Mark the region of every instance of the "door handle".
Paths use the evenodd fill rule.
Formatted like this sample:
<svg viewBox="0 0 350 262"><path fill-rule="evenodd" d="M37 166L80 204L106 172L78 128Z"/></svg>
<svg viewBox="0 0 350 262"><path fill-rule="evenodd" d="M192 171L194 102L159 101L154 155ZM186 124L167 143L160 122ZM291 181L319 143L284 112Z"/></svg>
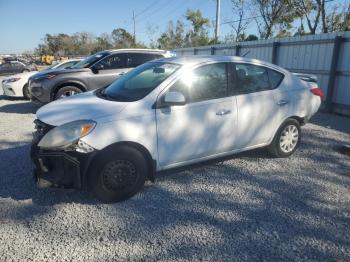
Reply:
<svg viewBox="0 0 350 262"><path fill-rule="evenodd" d="M122 72L118 74L120 76L125 74L125 72Z"/></svg>
<svg viewBox="0 0 350 262"><path fill-rule="evenodd" d="M231 112L231 110L227 110L223 109L221 111L220 109L217 113L216 111L216 115L221 116L228 114L232 113Z"/></svg>
<svg viewBox="0 0 350 262"><path fill-rule="evenodd" d="M286 100L282 100L278 101L277 105L278 105L282 106L288 104L288 101Z"/></svg>

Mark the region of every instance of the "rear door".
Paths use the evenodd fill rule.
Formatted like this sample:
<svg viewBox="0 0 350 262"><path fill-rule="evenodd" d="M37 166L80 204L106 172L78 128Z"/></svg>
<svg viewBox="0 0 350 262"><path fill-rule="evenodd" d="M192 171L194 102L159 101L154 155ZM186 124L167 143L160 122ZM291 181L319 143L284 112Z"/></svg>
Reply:
<svg viewBox="0 0 350 262"><path fill-rule="evenodd" d="M291 104L288 88L283 81L284 75L272 69L258 65L241 63L233 64L233 72L235 72L237 80L233 91L237 98L238 118L237 134L239 138L237 148L243 148L255 146L266 143L270 140L283 120L289 116Z"/></svg>
<svg viewBox="0 0 350 262"><path fill-rule="evenodd" d="M166 166L178 163L221 153L232 150L235 140L236 114L237 110L235 97L228 96L229 92L228 75L228 67L226 63L216 63L204 65L182 75L168 90L182 93L186 97L187 105L169 107L156 109L157 130L158 144L158 157L160 166Z"/></svg>

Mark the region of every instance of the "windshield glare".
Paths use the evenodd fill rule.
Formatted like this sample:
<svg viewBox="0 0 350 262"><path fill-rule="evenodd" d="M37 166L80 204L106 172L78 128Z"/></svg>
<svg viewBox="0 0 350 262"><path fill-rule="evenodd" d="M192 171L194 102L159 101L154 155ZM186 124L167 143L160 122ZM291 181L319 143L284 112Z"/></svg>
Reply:
<svg viewBox="0 0 350 262"><path fill-rule="evenodd" d="M169 63L163 62L149 62L137 67L126 74L112 83L112 84L102 91L102 94L112 99L119 101L123 101L127 102L136 101L143 98L147 95L160 84L177 70L179 69L180 65L176 64Z"/></svg>
<svg viewBox="0 0 350 262"><path fill-rule="evenodd" d="M99 60L107 55L109 53L97 53L83 60L71 67L72 68L76 69L80 69L89 67Z"/></svg>

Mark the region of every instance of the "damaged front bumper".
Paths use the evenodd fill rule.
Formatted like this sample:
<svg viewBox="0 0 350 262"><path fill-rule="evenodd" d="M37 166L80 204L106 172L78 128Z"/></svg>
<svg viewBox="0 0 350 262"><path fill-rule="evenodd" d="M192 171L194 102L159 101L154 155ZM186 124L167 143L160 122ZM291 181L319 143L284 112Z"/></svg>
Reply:
<svg viewBox="0 0 350 262"><path fill-rule="evenodd" d="M44 150L38 147L39 140L52 128L39 121L35 122L37 131L34 134L31 149L31 158L34 164L33 176L39 187L46 187L50 186L80 189L84 187L86 174L90 163L96 152L95 150L87 153L78 152L72 148L73 149L68 151L60 150Z"/></svg>

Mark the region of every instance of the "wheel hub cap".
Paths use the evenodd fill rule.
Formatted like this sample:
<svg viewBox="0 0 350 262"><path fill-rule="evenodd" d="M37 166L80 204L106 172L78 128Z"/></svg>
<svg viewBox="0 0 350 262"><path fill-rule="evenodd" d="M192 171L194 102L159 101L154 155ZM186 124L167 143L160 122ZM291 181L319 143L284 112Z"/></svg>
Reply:
<svg viewBox="0 0 350 262"><path fill-rule="evenodd" d="M287 125L283 130L281 134L280 141L280 147L283 152L288 153L292 151L293 151L297 144L299 137L299 132L297 127L293 125Z"/></svg>

